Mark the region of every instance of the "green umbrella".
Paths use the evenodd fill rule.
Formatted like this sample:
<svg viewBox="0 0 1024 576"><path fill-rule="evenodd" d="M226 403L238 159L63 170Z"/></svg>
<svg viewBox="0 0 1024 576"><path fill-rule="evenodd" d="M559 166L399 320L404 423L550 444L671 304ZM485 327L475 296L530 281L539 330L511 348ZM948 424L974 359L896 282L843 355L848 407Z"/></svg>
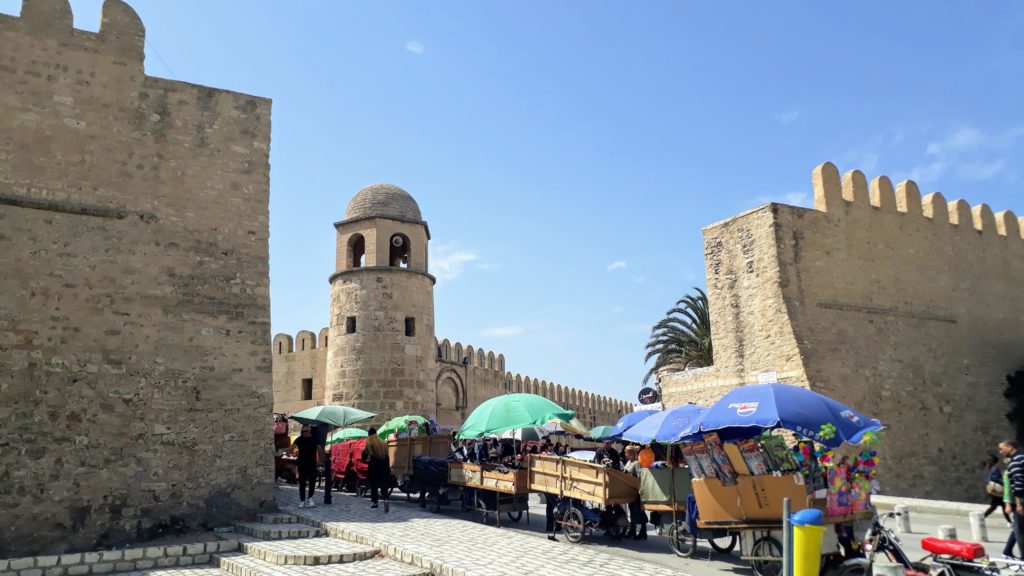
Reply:
<svg viewBox="0 0 1024 576"><path fill-rule="evenodd" d="M422 416L410 415L406 415L393 418L385 423L378 429L377 434L382 438L386 438L392 433L399 433L404 432L408 429L406 425L408 421L415 421L422 427L428 420Z"/></svg>
<svg viewBox="0 0 1024 576"><path fill-rule="evenodd" d="M543 425L553 421L571 422L575 415L574 411L564 409L548 399L533 394L517 393L495 397L483 403L471 413L458 432L458 438L478 438L485 435L499 434L508 430Z"/></svg>
<svg viewBox="0 0 1024 576"><path fill-rule="evenodd" d="M609 438L617 432L616 428L613 426L598 426L591 429L589 435L593 439L602 439Z"/></svg>
<svg viewBox="0 0 1024 576"><path fill-rule="evenodd" d="M327 443L328 445L353 439L368 438L368 433L364 430L353 428L346 428L344 429L336 430L329 435Z"/></svg>
<svg viewBox="0 0 1024 576"><path fill-rule="evenodd" d="M323 424L337 428L342 428L375 416L377 414L350 407L333 405L324 405L306 409L294 414L289 418L302 424L313 426Z"/></svg>

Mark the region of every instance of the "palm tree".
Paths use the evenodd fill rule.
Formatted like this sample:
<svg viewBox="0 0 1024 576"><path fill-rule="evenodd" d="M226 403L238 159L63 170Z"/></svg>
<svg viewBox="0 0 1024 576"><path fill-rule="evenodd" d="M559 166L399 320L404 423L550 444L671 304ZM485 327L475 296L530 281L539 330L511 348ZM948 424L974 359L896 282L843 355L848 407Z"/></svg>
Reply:
<svg viewBox="0 0 1024 576"><path fill-rule="evenodd" d="M644 377L644 383L661 370L671 367L682 369L709 366L713 364L713 351L710 319L707 296L700 288L695 288L697 295L688 294L676 302L675 306L666 313L666 317L653 326L650 339L646 346L645 364L655 357L655 362Z"/></svg>

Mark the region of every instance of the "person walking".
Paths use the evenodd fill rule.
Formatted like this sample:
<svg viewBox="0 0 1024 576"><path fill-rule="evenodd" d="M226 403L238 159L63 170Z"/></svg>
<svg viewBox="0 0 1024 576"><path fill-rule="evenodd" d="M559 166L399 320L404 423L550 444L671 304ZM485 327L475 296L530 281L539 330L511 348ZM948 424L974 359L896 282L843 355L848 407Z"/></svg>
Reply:
<svg viewBox="0 0 1024 576"><path fill-rule="evenodd" d="M995 453L989 453L983 463L986 472L985 481L985 491L990 499L989 507L984 514L985 519L997 509L1003 512L1004 517L1007 523L1011 523L1010 515L1004 510L1004 500L1005 490L1004 473L1000 465L1000 459Z"/></svg>
<svg viewBox="0 0 1024 576"><path fill-rule="evenodd" d="M637 540L647 540L647 524L648 520L642 506L639 495L636 499L628 504L630 520L630 527L625 537ZM635 445L630 445L625 448L624 452L626 461L624 472L639 478L641 467L637 459L639 447Z"/></svg>
<svg viewBox="0 0 1024 576"><path fill-rule="evenodd" d="M999 444L999 452L1003 457L1008 459L1006 485L1010 493L1012 508L1012 515L1013 535L1016 539L1016 543L1021 552L1020 557L1024 557L1024 513L1024 456L1021 452L1021 445L1015 440L1005 440Z"/></svg>
<svg viewBox="0 0 1024 576"><path fill-rule="evenodd" d="M315 507L313 499L317 477L317 460L321 446L313 434L310 426L304 425L301 429L300 435L292 444L293 449L298 451L297 463L299 487L300 508L310 508Z"/></svg>
<svg viewBox="0 0 1024 576"><path fill-rule="evenodd" d="M372 427L368 429L368 436L364 450L364 457L368 462L368 479L370 484L371 500L371 508L378 508L379 499L383 499L385 513L389 513L389 504L388 485L391 475L387 445L377 434L376 428Z"/></svg>

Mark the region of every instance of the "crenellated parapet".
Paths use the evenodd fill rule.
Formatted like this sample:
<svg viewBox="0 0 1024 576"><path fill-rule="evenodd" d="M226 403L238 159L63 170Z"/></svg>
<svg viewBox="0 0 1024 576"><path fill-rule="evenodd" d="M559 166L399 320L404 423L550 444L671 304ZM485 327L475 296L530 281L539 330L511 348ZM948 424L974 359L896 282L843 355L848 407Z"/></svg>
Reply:
<svg viewBox="0 0 1024 576"><path fill-rule="evenodd" d="M505 393L529 393L539 395L549 399L563 407L577 411L578 414L591 418L600 423L611 424L610 417L614 417L633 411L633 406L629 403L622 400L596 394L525 376L506 372L504 381Z"/></svg>
<svg viewBox="0 0 1024 576"><path fill-rule="evenodd" d="M505 371L505 359L503 355L468 345L464 346L459 342L451 343L447 338L440 341L435 340L438 360L456 363L481 369L492 370L501 373Z"/></svg>
<svg viewBox="0 0 1024 576"><path fill-rule="evenodd" d="M325 327L317 333L307 330L300 330L293 339L291 335L284 333L279 333L275 335L272 341L272 353L276 355L281 354L303 353L319 349L325 349L327 345L329 329Z"/></svg>
<svg viewBox="0 0 1024 576"><path fill-rule="evenodd" d="M0 15L0 29L19 29L41 39L50 39L83 51L110 56L128 73L137 75L141 82L144 61L145 27L137 14L124 0L105 0L102 7L99 33L73 29L73 16L69 0L23 0L20 18Z"/></svg>
<svg viewBox="0 0 1024 576"><path fill-rule="evenodd" d="M849 211L864 211L873 210L929 219L937 225L941 224L951 226L963 233L974 232L993 239L1004 238L1009 242L1019 242L1024 239L1024 219L1017 216L1011 210L1004 210L996 213L985 203L972 206L962 199L947 201L940 192L932 192L922 197L917 184L911 180L904 180L894 187L890 179L883 175L873 178L869 183L863 172L852 170L841 176L836 166L827 161L813 170L814 208L827 214L832 219L842 220Z"/></svg>

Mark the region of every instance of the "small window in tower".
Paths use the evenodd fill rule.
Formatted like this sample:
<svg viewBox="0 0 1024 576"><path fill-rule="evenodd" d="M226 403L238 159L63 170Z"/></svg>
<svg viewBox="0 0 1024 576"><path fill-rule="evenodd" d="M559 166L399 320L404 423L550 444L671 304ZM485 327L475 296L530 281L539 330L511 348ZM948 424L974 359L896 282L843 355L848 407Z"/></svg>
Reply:
<svg viewBox="0 0 1024 576"><path fill-rule="evenodd" d="M406 317L405 320L405 336L410 337L415 337L415 319L412 317Z"/></svg>
<svg viewBox="0 0 1024 576"><path fill-rule="evenodd" d="M284 343L280 342L278 344L278 354L282 354L283 352L283 344Z"/></svg>
<svg viewBox="0 0 1024 576"><path fill-rule="evenodd" d="M346 318L346 334L352 334L356 332L356 316L350 316Z"/></svg>
<svg viewBox="0 0 1024 576"><path fill-rule="evenodd" d="M313 390L313 380L310 378L304 378L301 382L301 400L312 400Z"/></svg>

